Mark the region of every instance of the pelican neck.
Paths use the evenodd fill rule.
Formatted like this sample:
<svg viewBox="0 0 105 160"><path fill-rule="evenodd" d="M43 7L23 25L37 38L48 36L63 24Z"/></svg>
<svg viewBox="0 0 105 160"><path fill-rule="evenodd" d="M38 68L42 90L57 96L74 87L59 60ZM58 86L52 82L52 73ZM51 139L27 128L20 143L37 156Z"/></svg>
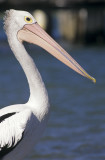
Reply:
<svg viewBox="0 0 105 160"><path fill-rule="evenodd" d="M21 66L22 67L28 81L30 93L29 101L27 102L30 102L32 106L33 105L41 106L44 105L48 105L48 97L46 89L43 81L42 80L41 76L33 60L29 54L27 52L23 44L17 40L17 42L15 42L15 41L11 43L10 41L9 43L11 48L16 58L19 62Z"/></svg>

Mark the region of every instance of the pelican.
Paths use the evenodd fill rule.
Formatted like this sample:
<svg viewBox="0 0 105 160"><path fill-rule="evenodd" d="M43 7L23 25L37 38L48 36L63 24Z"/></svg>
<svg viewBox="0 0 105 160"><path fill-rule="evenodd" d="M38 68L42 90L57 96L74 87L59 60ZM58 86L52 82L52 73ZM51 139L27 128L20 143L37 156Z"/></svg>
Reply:
<svg viewBox="0 0 105 160"><path fill-rule="evenodd" d="M83 76L88 78L95 82L96 80L87 73L70 55L41 28L38 24L34 17L29 13L25 11L19 11L11 9L6 12L4 20L4 27L8 40L9 45L15 56L18 61L23 69L27 79L29 85L30 95L27 103L23 104L17 104L5 107L0 110L0 160L22 160L29 154L33 147L41 137L44 130L48 121L50 105L49 104L48 95L44 83L36 66L33 60L29 55L24 47L23 42L24 41L40 46L65 64L69 67Z"/></svg>

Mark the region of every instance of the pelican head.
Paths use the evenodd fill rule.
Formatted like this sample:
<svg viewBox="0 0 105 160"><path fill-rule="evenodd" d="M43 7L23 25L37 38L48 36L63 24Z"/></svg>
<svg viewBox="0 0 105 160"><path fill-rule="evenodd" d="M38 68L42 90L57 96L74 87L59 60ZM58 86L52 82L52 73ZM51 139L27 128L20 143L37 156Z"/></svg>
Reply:
<svg viewBox="0 0 105 160"><path fill-rule="evenodd" d="M5 21L4 19L5 28L8 38L12 36L12 38L17 39L19 43L22 43L24 41L35 44L41 47L47 51L59 60L65 64L69 67L83 76L89 78L87 79L91 79L94 83L95 82L97 81L87 73L72 57L56 42L40 27L34 17L29 13L25 11L17 11L12 9L8 11L6 11Z"/></svg>

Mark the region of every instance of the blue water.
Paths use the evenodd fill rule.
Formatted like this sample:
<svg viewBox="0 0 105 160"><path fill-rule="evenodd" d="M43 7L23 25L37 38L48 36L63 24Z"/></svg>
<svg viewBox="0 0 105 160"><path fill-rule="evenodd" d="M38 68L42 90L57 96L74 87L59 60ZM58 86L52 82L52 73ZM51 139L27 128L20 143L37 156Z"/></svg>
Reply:
<svg viewBox="0 0 105 160"><path fill-rule="evenodd" d="M42 76L48 91L51 107L51 112L49 122L46 130L41 140L35 147L31 154L31 157L27 157L27 160L35 160L33 159L42 160L101 160L105 160L105 47L94 47L74 46L64 41L59 41L60 45L62 45L90 74L96 78L97 83L95 84L71 70L63 64L51 56L42 49L38 47L31 45L27 45L26 47L28 51L33 58ZM29 95L28 86L25 76L21 68L12 53L7 43L6 38L2 29L0 27L0 35L4 36L0 40L0 108L8 105L20 103L25 103L27 100Z"/></svg>

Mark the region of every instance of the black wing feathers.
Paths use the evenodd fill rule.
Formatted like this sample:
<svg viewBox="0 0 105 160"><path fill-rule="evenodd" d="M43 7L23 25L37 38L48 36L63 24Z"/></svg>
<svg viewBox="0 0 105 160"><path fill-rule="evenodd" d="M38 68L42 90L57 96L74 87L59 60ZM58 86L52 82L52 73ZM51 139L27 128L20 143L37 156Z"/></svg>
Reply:
<svg viewBox="0 0 105 160"><path fill-rule="evenodd" d="M3 156L7 154L16 147L14 146L15 142L15 138L13 137L12 137L12 143L11 148L10 146L9 148L7 143L3 148L2 146L2 149L0 145L1 151L0 149L0 160L1 160L2 157L3 159ZM18 112L11 112L13 113L8 113L4 115L3 114L0 118L0 124L2 122L6 119L12 116ZM20 141L17 143L18 144Z"/></svg>
<svg viewBox="0 0 105 160"><path fill-rule="evenodd" d="M11 112L13 113L8 113L6 114L1 116L0 119L0 123L11 116L17 113L15 112Z"/></svg>
<svg viewBox="0 0 105 160"><path fill-rule="evenodd" d="M2 130L1 135L2 137L3 135L3 140L1 136L0 138L1 142L0 147L0 160L2 160L5 156L6 155L8 154L15 149L16 146L19 145L19 144L22 140L25 135L26 124L27 124L30 117L31 117L32 113L29 109L27 109L25 110L20 112L16 112L8 113L6 114L1 116L0 119L0 130ZM9 130L12 130L11 136L10 134L9 137L7 137L6 143L5 140L6 132L8 133ZM22 123L20 123L20 119L21 117ZM15 126L15 119L17 123L16 124ZM17 130L17 133L16 130L17 129L20 128L20 130ZM13 123L10 122L14 121L13 122ZM2 144L3 142L4 144L4 145ZM4 125L4 129L3 127ZM15 131L15 135L14 133ZM18 136L18 140L17 138Z"/></svg>
<svg viewBox="0 0 105 160"><path fill-rule="evenodd" d="M12 143L11 147L8 148L8 144L7 144L3 147L1 149L0 154L0 160L1 160L2 157L3 159L3 155L4 156L13 150L20 142L23 138L24 133L23 131L22 137L17 143L14 147L15 142L15 138L13 136L12 139Z"/></svg>

